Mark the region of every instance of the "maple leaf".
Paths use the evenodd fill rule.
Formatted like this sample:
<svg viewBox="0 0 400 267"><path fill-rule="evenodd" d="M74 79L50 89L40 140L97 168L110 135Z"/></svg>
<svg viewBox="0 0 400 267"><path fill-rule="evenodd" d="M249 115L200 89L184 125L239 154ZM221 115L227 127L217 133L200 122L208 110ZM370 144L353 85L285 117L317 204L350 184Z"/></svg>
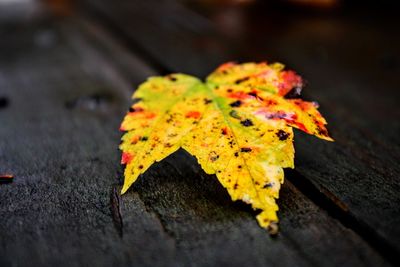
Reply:
<svg viewBox="0 0 400 267"><path fill-rule="evenodd" d="M146 171L154 162L160 161L181 147L197 158L198 162L207 174L214 174L226 189L233 200L242 200L261 212L257 216L258 223L272 232L276 231L278 219L276 213L278 209L276 202L284 176L283 168L294 168L293 127L326 140L332 141L327 132L325 119L318 112L316 103L303 101L299 96L303 83L302 78L292 71L285 71L283 64L251 63L238 64L226 62L209 75L205 83L194 77L183 74L173 74L163 77L151 77L138 88L132 97L138 100L132 106L122 122L120 130L127 132L123 135L121 144L122 156L121 164L125 164L125 178L122 193L126 192L142 173Z"/></svg>

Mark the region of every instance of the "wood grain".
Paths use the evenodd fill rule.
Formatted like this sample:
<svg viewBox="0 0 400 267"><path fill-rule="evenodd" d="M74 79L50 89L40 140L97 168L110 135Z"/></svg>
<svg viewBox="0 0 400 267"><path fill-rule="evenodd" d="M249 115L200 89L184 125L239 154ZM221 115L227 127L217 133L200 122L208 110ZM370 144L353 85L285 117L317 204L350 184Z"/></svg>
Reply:
<svg viewBox="0 0 400 267"><path fill-rule="evenodd" d="M370 13L350 9L338 15L299 14L291 11L276 10L262 4L243 9L239 7L217 8L196 5L197 16L201 15L208 20L207 28L201 26L202 34L210 32L210 42L217 42L214 46L192 51L190 60L170 43L180 43L179 36L187 36L185 43L195 42L182 22L178 34L166 35L166 31L154 31L150 40L146 40L135 30L141 16L126 16L130 12L140 12L151 8L154 14L168 8L171 2L167 1L158 8L149 1L138 9L132 1L123 1L110 10L106 1L87 1L104 23L120 30L125 36L159 60L168 70L203 75L206 68L210 73L215 67L215 48L224 47L219 55L220 62L234 60L256 60L283 61L303 75L308 82L305 97L320 102L322 113L328 118L330 132L337 142L327 143L301 133L296 135L296 171L306 179L307 186L302 187L305 194L313 194L307 191L318 191L341 210L345 219L352 222L349 226L363 235L385 255L394 260L400 251L400 205L399 184L400 132L398 101L400 95L398 89L400 68L398 63L400 39L397 33L396 18L380 10ZM146 19L155 27L166 22L158 16L150 16ZM174 62L154 52L157 48L175 56ZM190 20L190 13L180 20ZM229 24L230 20L237 20L235 25ZM217 31L218 39L211 37ZM192 61L202 62L193 66Z"/></svg>

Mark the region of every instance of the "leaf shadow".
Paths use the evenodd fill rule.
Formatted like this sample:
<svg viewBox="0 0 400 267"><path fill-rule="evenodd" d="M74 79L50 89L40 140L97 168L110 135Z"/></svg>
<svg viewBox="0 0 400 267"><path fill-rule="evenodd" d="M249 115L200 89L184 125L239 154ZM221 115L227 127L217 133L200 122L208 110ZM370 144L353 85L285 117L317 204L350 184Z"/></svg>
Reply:
<svg viewBox="0 0 400 267"><path fill-rule="evenodd" d="M137 192L148 209L156 213L162 222L164 227L169 231L178 234L190 228L200 227L210 229L219 230L242 223L246 223L250 221L254 221L254 226L258 227L254 218L256 212L252 210L250 206L240 201L233 202L226 190L219 182L215 175L209 175L204 172L198 164L196 159L182 149L181 149L160 162L156 163L152 167L139 177L138 181L133 185L131 190Z"/></svg>

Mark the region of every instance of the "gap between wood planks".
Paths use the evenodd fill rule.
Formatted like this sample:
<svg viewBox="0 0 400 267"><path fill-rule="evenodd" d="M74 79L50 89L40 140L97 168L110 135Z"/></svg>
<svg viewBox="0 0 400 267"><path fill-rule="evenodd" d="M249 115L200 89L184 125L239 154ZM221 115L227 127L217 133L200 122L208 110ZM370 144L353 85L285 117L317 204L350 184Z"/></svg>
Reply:
<svg viewBox="0 0 400 267"><path fill-rule="evenodd" d="M285 178L289 181L301 192L315 204L328 213L333 218L337 220L346 227L351 229L366 241L370 245L384 257L393 264L395 265L399 252L396 248L391 246L387 241L378 234L376 230L370 228L369 226L355 218L348 209L346 205L327 189L323 191L319 190L312 182L295 170L285 169Z"/></svg>
<svg viewBox="0 0 400 267"><path fill-rule="evenodd" d="M343 225L356 233L367 243L392 264L396 265L397 260L397 256L400 252L397 248L393 246L382 237L378 233L377 229L374 229L356 218L348 209L346 205L342 202L332 193L327 189L321 190L316 187L313 182L294 170L285 170L285 178L317 206L326 211L329 216L337 220ZM136 55L145 62L159 75L165 75L174 71L170 69L161 62L140 44L128 36L122 29L106 16L95 9L87 7L84 9L85 15L94 20L88 24L93 23L105 29L111 38L116 40L131 52ZM122 218L121 220L121 234L122 232ZM116 224L119 224L119 220L117 220ZM119 213L116 217L120 217Z"/></svg>

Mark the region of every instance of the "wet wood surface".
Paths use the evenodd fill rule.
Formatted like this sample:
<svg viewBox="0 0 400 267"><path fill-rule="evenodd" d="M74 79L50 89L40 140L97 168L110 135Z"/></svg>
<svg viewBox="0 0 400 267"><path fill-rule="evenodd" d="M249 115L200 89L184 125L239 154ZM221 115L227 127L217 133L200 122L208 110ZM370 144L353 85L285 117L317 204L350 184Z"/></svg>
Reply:
<svg viewBox="0 0 400 267"><path fill-rule="evenodd" d="M87 1L78 7L71 16L57 18L44 14L28 19L19 17L0 20L0 175L13 175L13 182L0 183L0 266L315 266L392 266L400 249L399 140L399 58L397 28L390 16L369 17L351 10L339 15L294 15L289 11L283 14L270 11L264 5L219 7L172 1L97 1ZM296 170L287 172L279 200L280 234L273 239L257 225L252 211L245 205L232 203L227 193L214 176L206 175L191 156L181 150L151 167L123 197L118 194L122 180L122 168L119 163L119 124L130 104L130 96L136 86L149 76L178 71L203 77L221 63L228 60L283 61L307 78L305 98L317 100L329 123L329 129L336 142L330 143L296 132Z"/></svg>

